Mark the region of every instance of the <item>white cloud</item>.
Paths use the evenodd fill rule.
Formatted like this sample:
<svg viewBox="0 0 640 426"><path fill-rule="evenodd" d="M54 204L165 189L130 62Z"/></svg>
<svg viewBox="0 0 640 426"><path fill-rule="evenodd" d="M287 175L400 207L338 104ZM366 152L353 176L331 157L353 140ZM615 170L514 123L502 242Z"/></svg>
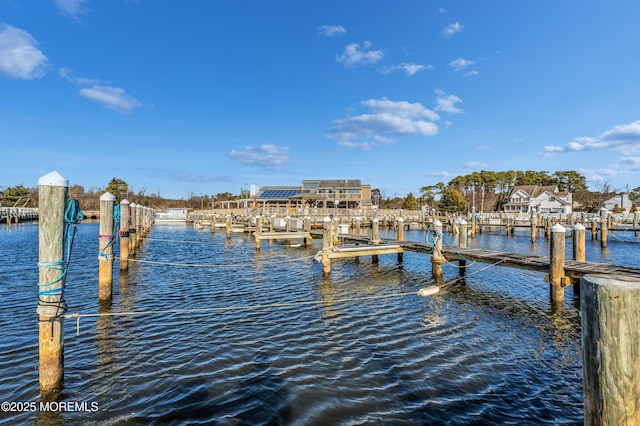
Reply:
<svg viewBox="0 0 640 426"><path fill-rule="evenodd" d="M612 128L595 137L579 137L568 143L563 146L545 146L543 149L543 155L549 155L558 153L603 150L621 152L626 155L640 152L640 120L627 124L619 125Z"/></svg>
<svg viewBox="0 0 640 426"><path fill-rule="evenodd" d="M460 71L475 63L474 61L463 59L465 58L459 58L450 62L449 65L452 70L456 72Z"/></svg>
<svg viewBox="0 0 640 426"><path fill-rule="evenodd" d="M463 75L464 77L473 76L479 75L479 72L475 70L470 70L470 71L463 73Z"/></svg>
<svg viewBox="0 0 640 426"><path fill-rule="evenodd" d="M341 36L346 34L346 29L341 25L323 25L317 28L318 34L327 37L334 37Z"/></svg>
<svg viewBox="0 0 640 426"><path fill-rule="evenodd" d="M635 170L640 169L640 157L634 156L627 156L619 159L615 164L615 166L620 167L625 167L629 169Z"/></svg>
<svg viewBox="0 0 640 426"><path fill-rule="evenodd" d="M42 77L46 72L48 63L48 59L37 47L37 41L26 31L4 24L0 24L0 75L4 75L9 77L29 80Z"/></svg>
<svg viewBox="0 0 640 426"><path fill-rule="evenodd" d="M477 169L488 168L489 166L488 164L475 161L470 161L472 162L467 162L463 163L463 168L468 170L471 169Z"/></svg>
<svg viewBox="0 0 640 426"><path fill-rule="evenodd" d="M392 101L384 99L369 99L360 103L373 112L334 121L332 127L329 131L328 137L337 141L338 145L350 148L370 149L377 145L394 142L388 135L396 136L411 135L434 136L438 131L438 126L432 122L440 118L435 112L418 103L411 103L404 101Z"/></svg>
<svg viewBox="0 0 640 426"><path fill-rule="evenodd" d="M409 63L400 63L402 64L386 67L382 69L382 73L390 73L397 70L403 70L407 75L411 76L416 74L421 71L426 70L430 70L434 68L430 65L426 66L424 65Z"/></svg>
<svg viewBox="0 0 640 426"><path fill-rule="evenodd" d="M247 146L242 150L233 150L228 154L228 158L235 160L244 165L253 166L257 166L272 170L279 170L288 159L289 147L281 147L271 144L263 144L257 147L251 146Z"/></svg>
<svg viewBox="0 0 640 426"><path fill-rule="evenodd" d="M123 89L116 87L95 85L89 88L84 88L80 90L79 94L87 99L100 103L111 109L122 112L127 112L142 105L139 101L126 93Z"/></svg>
<svg viewBox="0 0 640 426"><path fill-rule="evenodd" d="M425 173L425 176L432 177L448 177L453 176L453 174L449 172L445 171L436 171L432 172L429 172Z"/></svg>
<svg viewBox="0 0 640 426"><path fill-rule="evenodd" d="M84 13L88 11L88 8L85 6L86 0L54 0L54 4L61 13L72 18L77 18Z"/></svg>
<svg viewBox="0 0 640 426"><path fill-rule="evenodd" d="M456 22L449 25L445 28L443 29L441 33L443 37L450 37L462 31L464 27L458 22Z"/></svg>
<svg viewBox="0 0 640 426"><path fill-rule="evenodd" d="M436 94L438 95L436 101L436 105L433 110L446 112L452 114L459 113L463 111L456 107L456 104L463 101L458 96L452 95L446 95L441 89L436 89Z"/></svg>
<svg viewBox="0 0 640 426"><path fill-rule="evenodd" d="M347 67L353 67L361 65L372 65L382 60L384 56L383 52L380 50L371 50L372 43L368 41L365 41L361 49L359 43L351 43L346 46L342 55L336 57L337 61L343 64Z"/></svg>
<svg viewBox="0 0 640 426"><path fill-rule="evenodd" d="M87 78L79 77L75 77L73 70L69 68L60 68L58 72L59 75L69 82L72 83L85 86L108 85L112 82L96 79Z"/></svg>

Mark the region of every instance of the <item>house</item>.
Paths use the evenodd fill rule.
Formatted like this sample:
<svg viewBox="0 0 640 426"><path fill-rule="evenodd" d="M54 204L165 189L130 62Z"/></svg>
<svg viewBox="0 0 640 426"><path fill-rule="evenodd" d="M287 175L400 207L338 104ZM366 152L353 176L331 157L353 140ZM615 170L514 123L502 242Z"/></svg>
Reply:
<svg viewBox="0 0 640 426"><path fill-rule="evenodd" d="M624 212L629 212L633 204L637 205L639 201L630 199L627 193L622 193L611 198L605 201L603 207L610 211L614 210L616 205Z"/></svg>
<svg viewBox="0 0 640 426"><path fill-rule="evenodd" d="M567 214L572 212L572 195L568 192L560 192L556 185L541 186L537 185L523 185L514 187L503 207L504 211L510 213L530 213L534 211L538 213L546 213Z"/></svg>

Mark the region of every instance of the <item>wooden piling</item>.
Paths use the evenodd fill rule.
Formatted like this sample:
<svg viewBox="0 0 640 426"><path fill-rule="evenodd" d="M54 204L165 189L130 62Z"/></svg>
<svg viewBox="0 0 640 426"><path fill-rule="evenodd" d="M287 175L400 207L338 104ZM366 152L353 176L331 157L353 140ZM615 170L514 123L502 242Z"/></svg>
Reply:
<svg viewBox="0 0 640 426"><path fill-rule="evenodd" d="M128 270L129 246L129 220L130 214L129 210L130 202L125 199L120 202L120 270L123 271Z"/></svg>
<svg viewBox="0 0 640 426"><path fill-rule="evenodd" d="M531 226L530 233L531 242L534 244L536 243L537 220L536 213L533 209L531 212L530 221Z"/></svg>
<svg viewBox="0 0 640 426"><path fill-rule="evenodd" d="M550 291L551 301L554 303L560 303L564 301L564 286L568 284L568 279L565 275L564 269L565 257L565 234L566 230L561 224L556 224L550 228L551 235L550 244L550 266L548 278L550 285Z"/></svg>
<svg viewBox="0 0 640 426"><path fill-rule="evenodd" d="M581 278L581 318L583 365L584 425L640 425L640 336L640 328L637 321L640 310L640 282L636 279L624 276L608 275L586 275Z"/></svg>
<svg viewBox="0 0 640 426"><path fill-rule="evenodd" d="M605 207L600 210L601 221L600 222L600 236L601 248L606 248L607 246L608 223L608 211Z"/></svg>
<svg viewBox="0 0 640 426"><path fill-rule="evenodd" d="M640 212L636 211L635 213L634 211L633 219L634 237L638 237L638 232L639 218Z"/></svg>
<svg viewBox="0 0 640 426"><path fill-rule="evenodd" d="M230 214L227 214L226 217L226 233L227 239L230 239L231 238L232 228L232 218Z"/></svg>
<svg viewBox="0 0 640 426"><path fill-rule="evenodd" d="M442 222L436 219L433 223L432 227L437 236L436 237L431 260L432 264L432 275L435 277L442 277L442 265L446 262L446 258L442 255Z"/></svg>
<svg viewBox="0 0 640 426"><path fill-rule="evenodd" d="M137 239L137 235L140 230L136 228L136 224L137 210L136 208L137 204L131 202L129 212L130 210L130 221L129 230L130 234L129 241L129 255L136 255Z"/></svg>
<svg viewBox="0 0 640 426"><path fill-rule="evenodd" d="M404 225L405 227L404 218L400 216L397 220L397 237L398 241L403 241L404 239ZM403 254L404 253L401 252L397 253L397 261L402 263L403 259Z"/></svg>
<svg viewBox="0 0 640 426"><path fill-rule="evenodd" d="M585 261L585 228L582 224L578 223L572 227L573 231L573 259L577 261Z"/></svg>
<svg viewBox="0 0 640 426"><path fill-rule="evenodd" d="M38 182L39 208L39 300L37 310L39 321L39 382L41 391L54 391L60 389L63 380L64 370L64 335L63 331L64 297L63 291L67 275L59 267L64 264L64 218L68 194L68 181L55 171L41 177Z"/></svg>
<svg viewBox="0 0 640 426"><path fill-rule="evenodd" d="M459 247L462 248L466 248L467 246L467 241L468 223L463 219L462 218L459 222L460 231L459 240Z"/></svg>
<svg viewBox="0 0 640 426"><path fill-rule="evenodd" d="M303 220L303 230L306 232L310 233L311 231L311 219L309 216L305 216ZM305 238L305 245L309 247L312 243L312 237L310 236L307 238Z"/></svg>
<svg viewBox="0 0 640 426"><path fill-rule="evenodd" d="M378 245L379 243L379 220L377 217L372 220L372 241L373 245ZM378 255L374 254L373 256L372 254L372 263L375 264L379 263L379 260Z"/></svg>
<svg viewBox="0 0 640 426"><path fill-rule="evenodd" d="M593 241L597 240L597 221L595 217L591 219L591 236Z"/></svg>
<svg viewBox="0 0 640 426"><path fill-rule="evenodd" d="M114 205L116 198L107 191L100 198L100 214L99 237L99 292L98 290L99 300L105 301L111 300L112 296L113 262L113 244L109 244L113 234L113 215Z"/></svg>
<svg viewBox="0 0 640 426"><path fill-rule="evenodd" d="M322 257L323 274L326 275L330 274L331 265L331 261L329 255L329 251L333 245L333 234L332 230L333 226L332 219L328 216L324 218L323 222Z"/></svg>
<svg viewBox="0 0 640 426"><path fill-rule="evenodd" d="M259 215L256 218L256 228L254 233L255 241L255 248L256 250L260 250L261 246L261 242L260 235L262 232L262 219Z"/></svg>

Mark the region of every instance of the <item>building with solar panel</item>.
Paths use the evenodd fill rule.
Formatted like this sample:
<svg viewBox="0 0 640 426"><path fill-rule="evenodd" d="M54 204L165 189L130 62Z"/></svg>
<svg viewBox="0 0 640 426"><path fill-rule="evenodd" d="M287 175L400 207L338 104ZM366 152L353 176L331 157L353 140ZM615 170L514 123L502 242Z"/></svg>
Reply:
<svg viewBox="0 0 640 426"><path fill-rule="evenodd" d="M363 185L359 179L343 180L303 180L301 186L264 186L253 198L253 207L281 207L294 208L301 207L324 208L362 208L371 206L371 186L367 184Z"/></svg>

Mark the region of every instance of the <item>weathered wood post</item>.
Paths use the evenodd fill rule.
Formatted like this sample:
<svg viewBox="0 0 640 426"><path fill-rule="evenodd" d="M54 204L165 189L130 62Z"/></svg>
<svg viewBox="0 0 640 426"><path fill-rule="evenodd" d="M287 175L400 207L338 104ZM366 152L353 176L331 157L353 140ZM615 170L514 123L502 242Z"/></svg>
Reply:
<svg viewBox="0 0 640 426"><path fill-rule="evenodd" d="M379 220L377 217L372 220L372 241L373 245L378 245L379 243ZM372 254L372 263L375 264L379 263L379 260L378 255L374 254L373 256Z"/></svg>
<svg viewBox="0 0 640 426"><path fill-rule="evenodd" d="M256 226L254 234L255 240L255 246L256 250L260 250L261 246L261 241L260 236L262 232L262 220L261 216L258 215L256 218Z"/></svg>
<svg viewBox="0 0 640 426"><path fill-rule="evenodd" d="M112 236L114 232L113 225L113 214L116 197L106 191L100 198L100 212L99 239L99 289L98 293L100 301L111 300L112 296L113 260L113 244L110 244Z"/></svg>
<svg viewBox="0 0 640 426"><path fill-rule="evenodd" d="M638 327L638 312L640 312L640 281L636 278L613 275L586 275L581 278L581 319L583 359L584 425L640 425L640 338L640 327Z"/></svg>
<svg viewBox="0 0 640 426"><path fill-rule="evenodd" d="M397 220L397 237L398 241L404 241L404 229L405 225L403 217L399 217ZM402 263L403 259L403 254L404 253L401 252L397 253L397 261Z"/></svg>
<svg viewBox="0 0 640 426"><path fill-rule="evenodd" d="M273 214L270 218L270 223L269 221L270 228L270 232L274 232L274 224L276 216L274 215Z"/></svg>
<svg viewBox="0 0 640 426"><path fill-rule="evenodd" d="M232 218L230 214L227 214L226 217L226 231L227 239L229 239L231 238L232 228Z"/></svg>
<svg viewBox="0 0 640 426"><path fill-rule="evenodd" d="M606 248L607 246L608 220L608 210L604 207L600 209L601 222L600 220L600 236L601 248Z"/></svg>
<svg viewBox="0 0 640 426"><path fill-rule="evenodd" d="M566 230L561 224L556 224L550 228L551 235L550 244L550 268L548 278L550 285L550 291L551 301L554 303L560 303L564 301L564 287L567 283L568 280L564 273L565 253L565 234Z"/></svg>
<svg viewBox="0 0 640 426"><path fill-rule="evenodd" d="M331 265L331 261L329 256L329 252L333 244L333 234L332 230L333 226L332 219L328 216L324 218L323 223L322 258L323 274L326 275L330 274Z"/></svg>
<svg viewBox="0 0 640 426"><path fill-rule="evenodd" d="M64 310L64 289L66 278L64 267L64 218L68 194L68 181L55 171L41 177L38 182L39 206L39 277L38 304L37 311L39 320L38 324L39 332L39 382L41 391L53 391L61 388L64 372L64 336L63 332Z"/></svg>
<svg viewBox="0 0 640 426"><path fill-rule="evenodd" d="M128 270L129 246L129 215L130 217L129 208L130 202L125 199L120 202L120 271Z"/></svg>
<svg viewBox="0 0 640 426"><path fill-rule="evenodd" d="M468 224L463 218L459 222L460 231L459 242L459 248L467 248L467 232ZM466 272L466 260L462 259L458 261L459 271L459 275L463 276Z"/></svg>
<svg viewBox="0 0 640 426"><path fill-rule="evenodd" d="M140 230L136 228L136 224L137 210L136 208L137 204L131 202L130 207L130 220L129 231L130 235L129 240L129 249L130 247L129 255L135 255L136 251L137 243L137 235Z"/></svg>
<svg viewBox="0 0 640 426"><path fill-rule="evenodd" d="M305 216L303 220L303 227L304 231L310 233L311 229L311 219L309 216ZM310 236L307 238L305 238L305 245L309 247L312 243L312 237Z"/></svg>
<svg viewBox="0 0 640 426"><path fill-rule="evenodd" d="M591 234L592 240L597 240L597 221L595 217L593 217L591 221Z"/></svg>
<svg viewBox="0 0 640 426"><path fill-rule="evenodd" d="M466 248L467 246L467 240L468 224L465 219L460 219L459 222L460 231L459 242L459 247L462 248Z"/></svg>
<svg viewBox="0 0 640 426"><path fill-rule="evenodd" d="M361 231L361 219L358 215L356 218L355 216L355 233L356 235L360 235Z"/></svg>
<svg viewBox="0 0 640 426"><path fill-rule="evenodd" d="M146 231L143 225L144 221L143 220L144 211L144 207L138 203L135 208L136 210L136 228L138 231L135 237L136 242L135 243L136 247L140 247L142 240L146 233Z"/></svg>
<svg viewBox="0 0 640 426"><path fill-rule="evenodd" d="M531 209L531 215L530 220L531 228L530 233L531 241L534 245L536 242L537 220L537 219L535 210Z"/></svg>
<svg viewBox="0 0 640 426"><path fill-rule="evenodd" d="M442 222L436 219L433 224L433 230L436 234L435 242L434 246L431 260L432 264L432 275L435 277L442 277L442 266L446 261L442 253Z"/></svg>
<svg viewBox="0 0 640 426"><path fill-rule="evenodd" d="M585 228L582 224L578 223L572 227L573 231L573 260L578 261L584 262L586 257L585 254Z"/></svg>
<svg viewBox="0 0 640 426"><path fill-rule="evenodd" d="M634 212L633 220L634 236L637 237L638 237L638 224L639 222L638 217L640 213L640 212L636 211L637 212Z"/></svg>

